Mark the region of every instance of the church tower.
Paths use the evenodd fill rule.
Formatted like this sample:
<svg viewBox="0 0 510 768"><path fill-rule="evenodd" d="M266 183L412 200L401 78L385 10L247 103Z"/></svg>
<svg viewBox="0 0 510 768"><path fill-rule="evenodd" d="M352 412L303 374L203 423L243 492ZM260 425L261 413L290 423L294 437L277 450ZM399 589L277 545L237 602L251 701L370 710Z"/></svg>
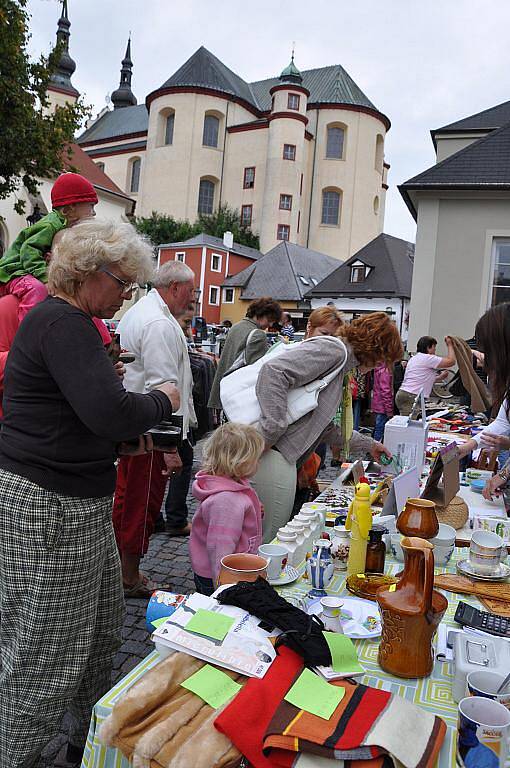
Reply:
<svg viewBox="0 0 510 768"><path fill-rule="evenodd" d="M68 103L75 103L80 95L71 82L71 78L76 68L76 64L69 54L70 22L68 16L67 0L62 0L62 7L61 16L58 21L57 36L56 34L57 44L62 45L62 51L57 67L50 80L47 93L49 102L49 111L53 112L57 106L63 106Z"/></svg>
<svg viewBox="0 0 510 768"><path fill-rule="evenodd" d="M122 61L121 71L119 87L111 94L111 100L115 109L119 109L125 107L134 106L137 104L137 100L131 89L132 70L133 64L131 57L131 41L129 37L124 59Z"/></svg>

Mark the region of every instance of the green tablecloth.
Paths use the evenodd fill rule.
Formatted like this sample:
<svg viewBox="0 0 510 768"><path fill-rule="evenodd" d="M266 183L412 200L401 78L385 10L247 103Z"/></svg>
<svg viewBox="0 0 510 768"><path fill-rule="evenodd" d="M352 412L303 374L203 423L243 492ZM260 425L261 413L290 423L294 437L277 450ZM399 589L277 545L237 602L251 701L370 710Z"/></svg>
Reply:
<svg viewBox="0 0 510 768"><path fill-rule="evenodd" d="M372 640L355 640L360 663L368 670L361 681L367 685L390 691L442 717L447 725L447 735L440 754L437 768L455 768L455 733L457 714L457 706L451 696L452 678L449 664L436 660L432 674L429 678L406 680L392 677L381 670L377 663L379 637ZM159 661L158 652L153 652L96 704L93 711L82 768L130 768L130 764L118 750L104 747L97 738L97 732L101 723L108 715L119 696L147 671ZM310 588L309 582L301 577L296 582L278 590L282 595L305 595ZM332 594L349 594L345 589L345 572L337 572L327 590ZM449 602L448 610L443 620L446 624L453 625L453 618L460 596L445 592ZM466 556L466 550L456 549L451 562L447 568L437 568L436 572L455 572L455 562L457 558ZM386 572L395 572L401 569L401 565L388 556ZM463 598L468 602L480 607L475 599Z"/></svg>

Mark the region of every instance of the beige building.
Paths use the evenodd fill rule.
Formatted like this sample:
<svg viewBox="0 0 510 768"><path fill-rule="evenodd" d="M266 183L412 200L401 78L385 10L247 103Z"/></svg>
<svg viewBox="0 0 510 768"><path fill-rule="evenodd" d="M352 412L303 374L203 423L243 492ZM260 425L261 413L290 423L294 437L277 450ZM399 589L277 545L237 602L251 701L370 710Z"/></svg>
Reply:
<svg viewBox="0 0 510 768"><path fill-rule="evenodd" d="M419 336L431 335L441 340L448 334L469 338L473 336L476 321L492 305L510 300L510 101L433 131L432 136L437 153L437 164L403 184L399 188L410 211L417 223L417 233L410 312L409 348L413 349Z"/></svg>
<svg viewBox="0 0 510 768"><path fill-rule="evenodd" d="M279 77L248 84L202 46L167 81L147 96L144 104L138 105L131 89L132 63L129 43L122 65L120 86L111 96L114 109L101 115L78 139L80 145L123 191L137 200L136 215L149 217L152 211L194 221L199 213L211 213L223 202L240 210L242 221L260 236L260 248L265 253L284 240L345 260L383 231L387 166L384 160L384 143L390 120L377 109L339 64L300 73L292 61Z"/></svg>
<svg viewBox="0 0 510 768"><path fill-rule="evenodd" d="M102 218L127 221L134 211L135 201L114 183L86 154L77 144L72 144L70 158L65 151L62 158L62 170L75 170L87 178L94 186L98 196L97 215ZM27 226L27 219L34 220L51 211L51 189L54 179L39 179L38 195L32 196L25 187L21 186L16 193L0 201L0 256L10 246L21 230ZM67 1L63 0L62 15L58 22L57 41L63 44L63 51L56 71L52 76L48 89L49 112L70 102L75 102L79 96L71 81L76 66L69 53L70 24L67 11ZM25 210L23 215L16 213L14 206L17 200L24 200Z"/></svg>

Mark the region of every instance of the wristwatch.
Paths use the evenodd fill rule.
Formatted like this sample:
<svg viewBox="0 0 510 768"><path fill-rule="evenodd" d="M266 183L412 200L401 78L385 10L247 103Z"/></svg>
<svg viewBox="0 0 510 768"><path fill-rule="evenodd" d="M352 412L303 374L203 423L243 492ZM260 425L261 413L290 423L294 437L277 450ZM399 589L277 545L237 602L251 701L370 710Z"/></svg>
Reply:
<svg viewBox="0 0 510 768"><path fill-rule="evenodd" d="M499 477L506 482L509 479L510 475L510 467L504 466L498 473Z"/></svg>

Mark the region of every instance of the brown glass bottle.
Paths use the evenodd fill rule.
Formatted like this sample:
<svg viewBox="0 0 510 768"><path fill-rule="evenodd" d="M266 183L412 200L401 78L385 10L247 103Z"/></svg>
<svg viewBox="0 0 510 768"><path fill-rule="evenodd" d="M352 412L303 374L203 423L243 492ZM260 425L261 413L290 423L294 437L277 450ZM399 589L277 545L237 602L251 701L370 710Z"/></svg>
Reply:
<svg viewBox="0 0 510 768"><path fill-rule="evenodd" d="M386 547L382 537L386 530L381 526L375 525L369 532L369 541L367 545L366 556L365 572L370 573L384 573L386 551Z"/></svg>

